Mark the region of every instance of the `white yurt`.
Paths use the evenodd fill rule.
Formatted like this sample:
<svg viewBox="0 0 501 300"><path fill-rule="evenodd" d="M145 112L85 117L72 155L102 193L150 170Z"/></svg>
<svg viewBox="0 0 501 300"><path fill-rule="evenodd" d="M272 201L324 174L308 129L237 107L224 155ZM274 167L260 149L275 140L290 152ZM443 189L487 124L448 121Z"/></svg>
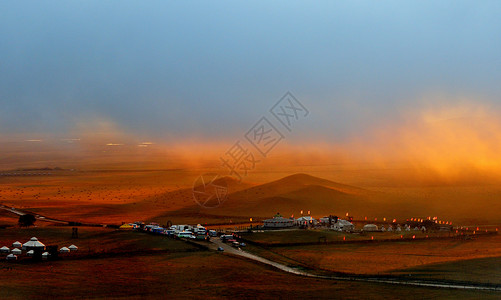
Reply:
<svg viewBox="0 0 501 300"><path fill-rule="evenodd" d="M17 256L13 254L9 254L6 258L6 260L17 260Z"/></svg>
<svg viewBox="0 0 501 300"><path fill-rule="evenodd" d="M30 250L34 248L45 250L45 245L39 241L38 240L36 237L32 237L30 240L22 245L23 250Z"/></svg>
<svg viewBox="0 0 501 300"><path fill-rule="evenodd" d="M49 252L45 252L43 253L42 254L42 259L48 259L49 255L50 256Z"/></svg>
<svg viewBox="0 0 501 300"><path fill-rule="evenodd" d="M71 249L72 253L73 251L77 251L78 249L78 247L77 246L72 244L73 245L71 245L68 247L70 251Z"/></svg>
<svg viewBox="0 0 501 300"><path fill-rule="evenodd" d="M67 247L63 247L58 251L61 253L69 253L70 251L71 250Z"/></svg>
<svg viewBox="0 0 501 300"><path fill-rule="evenodd" d="M17 255L21 255L22 253L22 251L20 249L16 248L14 248L11 252L12 254Z"/></svg>
<svg viewBox="0 0 501 300"><path fill-rule="evenodd" d="M8 247L4 246L0 248L0 253L6 253L10 252L10 249Z"/></svg>
<svg viewBox="0 0 501 300"><path fill-rule="evenodd" d="M366 224L365 226L364 224L363 231L369 231L367 232L374 231L378 231L378 229L377 225L373 224Z"/></svg>
<svg viewBox="0 0 501 300"><path fill-rule="evenodd" d="M14 248L18 248L22 247L22 244L18 241L17 241L13 243L12 246Z"/></svg>
<svg viewBox="0 0 501 300"><path fill-rule="evenodd" d="M34 250L31 250L27 251L26 255L27 253L27 256L31 256L30 257L34 255Z"/></svg>

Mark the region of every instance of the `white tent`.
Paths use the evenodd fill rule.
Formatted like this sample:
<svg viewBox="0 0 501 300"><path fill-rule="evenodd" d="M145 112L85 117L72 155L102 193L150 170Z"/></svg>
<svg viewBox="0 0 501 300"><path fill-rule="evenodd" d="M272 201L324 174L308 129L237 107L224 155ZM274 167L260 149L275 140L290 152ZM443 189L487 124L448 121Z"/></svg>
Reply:
<svg viewBox="0 0 501 300"><path fill-rule="evenodd" d="M18 255L22 254L22 251L20 249L16 248L14 248L11 252L13 253L11 254Z"/></svg>
<svg viewBox="0 0 501 300"><path fill-rule="evenodd" d="M12 246L14 248L18 248L22 247L22 244L18 241L17 241L13 243Z"/></svg>
<svg viewBox="0 0 501 300"><path fill-rule="evenodd" d="M6 258L8 260L17 260L17 256L13 254L9 254Z"/></svg>
<svg viewBox="0 0 501 300"><path fill-rule="evenodd" d="M43 253L42 254L42 259L48 259L49 255L50 256L49 252L45 252Z"/></svg>
<svg viewBox="0 0 501 300"><path fill-rule="evenodd" d="M8 247L4 246L1 248L0 249L0 253L6 253L10 252L10 249Z"/></svg>
<svg viewBox="0 0 501 300"><path fill-rule="evenodd" d="M365 226L364 224L363 231L378 231L378 229L377 225L373 224L366 224Z"/></svg>
<svg viewBox="0 0 501 300"><path fill-rule="evenodd" d="M77 246L72 244L72 245L68 247L69 249L69 250L73 251L77 251L78 249L78 247Z"/></svg>
<svg viewBox="0 0 501 300"><path fill-rule="evenodd" d="M33 256L34 254L34 250L29 250L29 252L28 250L26 254L29 256Z"/></svg>
<svg viewBox="0 0 501 300"><path fill-rule="evenodd" d="M59 251L61 252L59 253L69 253L70 251L70 249L66 247L62 247Z"/></svg>
<svg viewBox="0 0 501 300"><path fill-rule="evenodd" d="M44 250L45 249L45 245L43 243L39 242L37 238L36 237L32 237L30 240L22 245L23 249L23 250L27 250L30 248L40 248Z"/></svg>
<svg viewBox="0 0 501 300"><path fill-rule="evenodd" d="M295 223L298 225L315 225L317 224L317 220L310 216L304 216L297 219L296 219Z"/></svg>
<svg viewBox="0 0 501 300"><path fill-rule="evenodd" d="M352 231L355 229L354 225L350 222L346 220L340 219L338 219L336 223L334 223L331 227L332 230L343 231Z"/></svg>

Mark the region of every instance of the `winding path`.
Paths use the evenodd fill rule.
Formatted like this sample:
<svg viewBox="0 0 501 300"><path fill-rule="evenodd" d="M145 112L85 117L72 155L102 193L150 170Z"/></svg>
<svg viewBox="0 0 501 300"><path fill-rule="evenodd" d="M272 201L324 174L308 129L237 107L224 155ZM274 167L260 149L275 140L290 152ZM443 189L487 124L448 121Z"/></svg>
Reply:
<svg viewBox="0 0 501 300"><path fill-rule="evenodd" d="M353 281L357 281L392 284L416 286L439 288L466 289L471 290L496 291L501 292L501 286L471 285L473 284L461 284L448 282L434 281L415 280L400 278L389 278L367 277L362 277L349 275L341 276L332 276L311 274L305 271L298 270L253 254L240 249L237 249L229 245L224 243L218 238L212 238L209 248L215 250L219 247L223 248L225 252L234 255L247 258L264 264L269 265L283 271L293 274L301 276L323 279Z"/></svg>

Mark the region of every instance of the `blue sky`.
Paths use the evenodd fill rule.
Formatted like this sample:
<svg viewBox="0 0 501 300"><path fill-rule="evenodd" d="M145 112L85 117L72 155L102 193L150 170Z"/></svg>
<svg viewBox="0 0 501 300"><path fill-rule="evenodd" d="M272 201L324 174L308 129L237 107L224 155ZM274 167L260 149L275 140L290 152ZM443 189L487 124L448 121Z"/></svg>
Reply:
<svg viewBox="0 0 501 300"><path fill-rule="evenodd" d="M287 91L291 91L312 113L295 134L301 136L330 141L350 136L392 118L435 97L452 102L462 98L498 105L501 88L501 1L322 1L315 3L304 1L278 1L243 3L231 1L204 2L200 1L78 1L4 1L0 6L0 134L20 133L65 135L84 120L108 120L126 132L158 139L197 137L232 140L239 137Z"/></svg>

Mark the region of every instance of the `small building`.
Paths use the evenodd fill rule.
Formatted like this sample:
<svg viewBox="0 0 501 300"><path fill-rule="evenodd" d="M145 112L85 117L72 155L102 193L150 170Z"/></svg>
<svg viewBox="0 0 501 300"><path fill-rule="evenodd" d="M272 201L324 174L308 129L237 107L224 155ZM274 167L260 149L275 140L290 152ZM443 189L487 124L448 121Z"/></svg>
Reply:
<svg viewBox="0 0 501 300"><path fill-rule="evenodd" d="M265 229L266 228L286 228L293 227L294 225L294 220L292 219L283 218L278 212L272 219L267 219L263 221Z"/></svg>
<svg viewBox="0 0 501 300"><path fill-rule="evenodd" d="M11 260L9 261L13 260L17 260L17 256L13 254L9 254L8 256L7 254L6 260Z"/></svg>
<svg viewBox="0 0 501 300"><path fill-rule="evenodd" d="M28 255L26 256L32 257L34 254L34 250L30 250L29 251L28 250L26 254Z"/></svg>
<svg viewBox="0 0 501 300"><path fill-rule="evenodd" d="M363 226L363 231L371 232L378 231L378 229L377 225L373 224L367 224Z"/></svg>
<svg viewBox="0 0 501 300"><path fill-rule="evenodd" d="M12 246L14 248L18 248L22 247L22 244L18 241L17 241L13 243Z"/></svg>
<svg viewBox="0 0 501 300"><path fill-rule="evenodd" d="M43 260L47 260L49 258L50 254L49 252L43 252L42 254L42 258Z"/></svg>
<svg viewBox="0 0 501 300"><path fill-rule="evenodd" d="M8 247L4 246L0 248L0 253L9 253L10 251L10 249Z"/></svg>
<svg viewBox="0 0 501 300"><path fill-rule="evenodd" d="M20 249L16 248L14 248L11 252L12 254L17 255L21 255L22 253L22 251Z"/></svg>
<svg viewBox="0 0 501 300"><path fill-rule="evenodd" d="M69 253L70 251L71 250L67 247L61 247L63 248L59 249L59 252L62 253Z"/></svg>
<svg viewBox="0 0 501 300"><path fill-rule="evenodd" d="M68 249L73 252L73 251L77 251L78 249L78 247L77 246L72 244L72 245L69 246Z"/></svg>

